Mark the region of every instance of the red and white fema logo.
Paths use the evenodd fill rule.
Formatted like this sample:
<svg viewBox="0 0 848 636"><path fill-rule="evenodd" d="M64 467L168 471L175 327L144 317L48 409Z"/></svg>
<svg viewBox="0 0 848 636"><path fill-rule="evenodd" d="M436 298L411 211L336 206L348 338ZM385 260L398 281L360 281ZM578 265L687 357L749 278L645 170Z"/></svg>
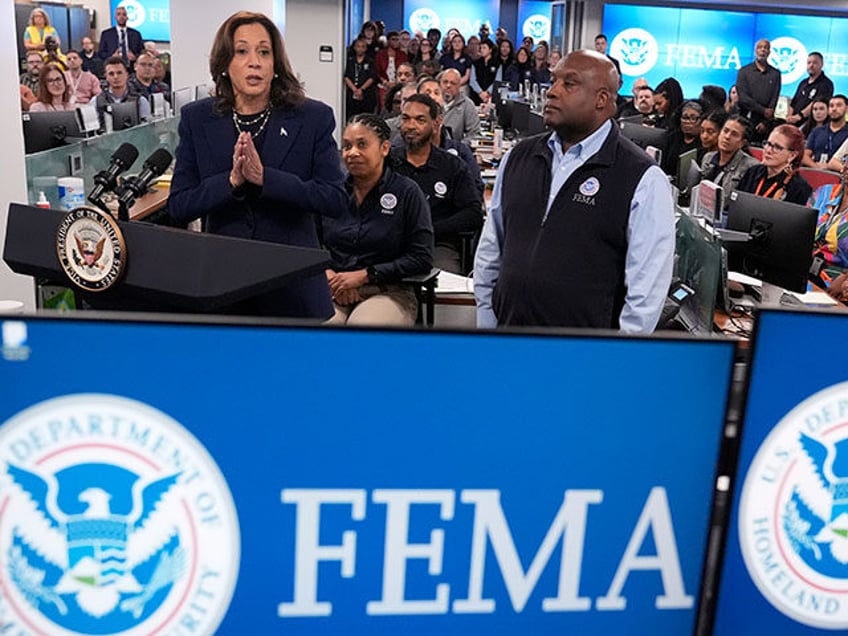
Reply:
<svg viewBox="0 0 848 636"><path fill-rule="evenodd" d="M149 635L154 634L214 634L229 606L238 576L240 556L240 533L232 495L216 463L198 440L170 416L141 402L106 394L77 394L47 400L18 413L0 426L0 626L5 633L64 635L87 634Z"/></svg>
<svg viewBox="0 0 848 636"><path fill-rule="evenodd" d="M814 394L796 406L777 423L758 450L745 477L739 509L738 534L742 553L748 572L761 593L777 610L796 621L812 627L836 630L848 630L848 381L830 387Z"/></svg>

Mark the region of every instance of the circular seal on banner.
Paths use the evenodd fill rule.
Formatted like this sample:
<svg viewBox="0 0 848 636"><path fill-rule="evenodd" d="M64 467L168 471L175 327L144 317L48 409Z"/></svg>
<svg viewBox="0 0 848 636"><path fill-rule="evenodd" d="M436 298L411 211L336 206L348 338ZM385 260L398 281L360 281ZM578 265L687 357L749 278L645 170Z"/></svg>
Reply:
<svg viewBox="0 0 848 636"><path fill-rule="evenodd" d="M848 629L848 381L820 391L799 404L780 420L759 448L744 479L738 517L738 536L745 565L758 590L780 612L796 621L812 627L836 630Z"/></svg>
<svg viewBox="0 0 848 636"><path fill-rule="evenodd" d="M434 191L437 195L441 196L445 195L447 191L447 187L445 183L441 181L437 181L434 185Z"/></svg>
<svg viewBox="0 0 848 636"><path fill-rule="evenodd" d="M659 58L659 46L653 35L644 29L634 27L623 30L614 37L610 44L610 55L619 59L622 75L636 76L644 74L651 70L656 64Z"/></svg>
<svg viewBox="0 0 848 636"><path fill-rule="evenodd" d="M90 634L130 636L180 632L189 624L193 633L214 634L228 609L237 580L240 556L240 535L233 497L217 465L200 442L175 420L151 406L122 397L100 394L78 394L47 400L22 411L0 426L0 617L19 634L49 634L59 636Z"/></svg>
<svg viewBox="0 0 848 636"><path fill-rule="evenodd" d="M526 19L522 25L521 32L523 37L532 37L534 40L549 39L550 31L550 18L542 14L533 14Z"/></svg>
<svg viewBox="0 0 848 636"><path fill-rule="evenodd" d="M599 180L595 177L590 177L580 184L579 188L579 192L584 195L588 196L592 196L598 193L600 186Z"/></svg>
<svg viewBox="0 0 848 636"><path fill-rule="evenodd" d="M427 31L432 28L440 28L440 18L436 12L429 8L419 8L411 13L409 19L409 28L411 32L421 31L426 34Z"/></svg>
<svg viewBox="0 0 848 636"><path fill-rule="evenodd" d="M126 263L126 250L125 243L120 227L112 216L91 208L79 207L69 212L58 226L56 242L58 257L62 268L72 283L87 291L102 291L110 288L122 277Z"/></svg>
<svg viewBox="0 0 848 636"><path fill-rule="evenodd" d="M127 13L127 26L133 28L138 28L143 27L146 20L146 11L143 5L136 0L122 0L118 6L126 9Z"/></svg>
<svg viewBox="0 0 848 636"><path fill-rule="evenodd" d="M806 75L806 62L808 55L806 48L802 42L795 38L787 36L781 36L771 40L771 50L768 61L781 72L781 79L784 84L796 82Z"/></svg>
<svg viewBox="0 0 848 636"><path fill-rule="evenodd" d="M380 203L381 207L386 209L391 210L395 208L397 204L397 199L395 195L391 193L387 193L381 196Z"/></svg>

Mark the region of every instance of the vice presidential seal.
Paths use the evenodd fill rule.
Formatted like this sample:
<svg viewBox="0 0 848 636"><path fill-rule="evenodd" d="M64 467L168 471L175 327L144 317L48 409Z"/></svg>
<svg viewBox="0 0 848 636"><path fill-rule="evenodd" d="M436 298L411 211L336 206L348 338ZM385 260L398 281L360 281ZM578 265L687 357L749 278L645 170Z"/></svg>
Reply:
<svg viewBox="0 0 848 636"><path fill-rule="evenodd" d="M193 436L169 416L142 403L110 395L82 394L47 400L16 415L0 427L0 618L17 634L94 634L214 633L229 606L238 573L240 550L239 531L232 496L215 462Z"/></svg>
<svg viewBox="0 0 848 636"><path fill-rule="evenodd" d="M797 621L816 628L848 629L848 381L816 393L795 407L777 424L758 450L745 477L739 509L738 532L741 549L747 569L758 589L777 610Z"/></svg>
<svg viewBox="0 0 848 636"><path fill-rule="evenodd" d="M57 233L57 254L62 267L69 279L77 286L88 291L102 291L108 289L120 279L126 265L126 249L123 235L116 221L109 215L90 208L81 207L70 211L60 224Z"/></svg>

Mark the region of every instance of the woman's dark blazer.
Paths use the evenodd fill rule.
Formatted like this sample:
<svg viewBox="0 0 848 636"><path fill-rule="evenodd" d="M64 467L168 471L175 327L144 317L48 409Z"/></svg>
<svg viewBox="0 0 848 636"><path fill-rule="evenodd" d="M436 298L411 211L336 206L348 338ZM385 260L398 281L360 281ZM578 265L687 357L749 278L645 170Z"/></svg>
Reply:
<svg viewBox="0 0 848 636"><path fill-rule="evenodd" d="M218 234L305 247L319 247L314 215L340 216L346 210L347 202L339 153L333 137L335 122L332 110L323 103L308 99L295 108L278 108L273 111L258 145L264 168L263 187L249 186L242 191L234 193L229 183L237 132L230 113L219 114L213 108L213 98L208 98L184 107L181 113L176 161L168 204L170 215L180 224L205 216L207 231ZM261 299L262 313L278 316L326 318L334 313L325 274L321 274L291 283Z"/></svg>

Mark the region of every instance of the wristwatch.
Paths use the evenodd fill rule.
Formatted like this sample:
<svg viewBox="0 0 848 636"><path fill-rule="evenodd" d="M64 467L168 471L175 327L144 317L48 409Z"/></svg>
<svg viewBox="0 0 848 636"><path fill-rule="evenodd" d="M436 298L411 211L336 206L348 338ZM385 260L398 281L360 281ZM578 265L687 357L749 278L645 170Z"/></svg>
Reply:
<svg viewBox="0 0 848 636"><path fill-rule="evenodd" d="M374 266L368 266L366 269L367 278L369 283L373 284L377 284L379 281L379 275Z"/></svg>

